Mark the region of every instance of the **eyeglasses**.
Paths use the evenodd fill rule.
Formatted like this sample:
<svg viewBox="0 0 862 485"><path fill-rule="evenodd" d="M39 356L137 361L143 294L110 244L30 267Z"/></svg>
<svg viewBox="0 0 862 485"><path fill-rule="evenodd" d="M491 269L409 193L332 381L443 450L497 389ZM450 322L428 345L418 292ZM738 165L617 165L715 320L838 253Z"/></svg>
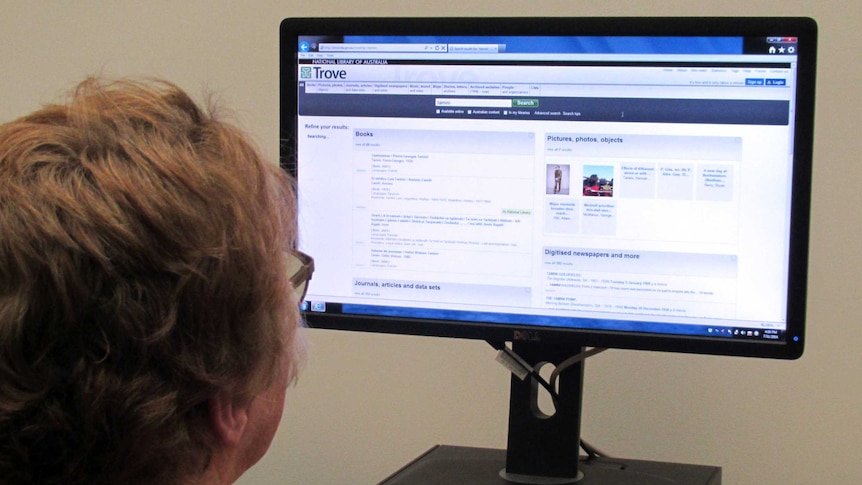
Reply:
<svg viewBox="0 0 862 485"><path fill-rule="evenodd" d="M287 254L287 270L290 277L290 282L297 297L297 300L301 305L304 300L306 295L309 280L311 279L314 269L314 261L312 257L300 251Z"/></svg>

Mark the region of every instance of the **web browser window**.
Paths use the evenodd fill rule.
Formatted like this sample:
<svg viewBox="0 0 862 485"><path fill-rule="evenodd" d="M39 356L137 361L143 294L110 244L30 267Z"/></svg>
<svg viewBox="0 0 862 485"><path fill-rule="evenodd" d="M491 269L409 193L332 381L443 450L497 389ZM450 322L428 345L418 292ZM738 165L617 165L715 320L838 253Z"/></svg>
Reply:
<svg viewBox="0 0 862 485"><path fill-rule="evenodd" d="M301 37L298 47L297 142L298 183L303 246L313 247L318 265L306 304L309 311L404 316L677 333L743 332L754 338L781 339L785 326L796 57L795 38L637 37L308 37Z"/></svg>

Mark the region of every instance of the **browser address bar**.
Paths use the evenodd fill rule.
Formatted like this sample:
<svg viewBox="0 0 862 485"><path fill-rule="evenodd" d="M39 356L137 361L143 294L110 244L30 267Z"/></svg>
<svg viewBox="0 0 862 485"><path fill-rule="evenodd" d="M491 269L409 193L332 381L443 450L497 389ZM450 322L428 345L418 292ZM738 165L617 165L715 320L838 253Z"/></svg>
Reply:
<svg viewBox="0 0 862 485"><path fill-rule="evenodd" d="M492 107L503 108L511 108L513 104L511 99L495 99L473 98L435 98L435 105L438 107L479 107L488 108Z"/></svg>
<svg viewBox="0 0 862 485"><path fill-rule="evenodd" d="M448 49L448 44L417 44L395 43L321 43L317 46L319 52L387 52L417 52L440 53L446 53Z"/></svg>

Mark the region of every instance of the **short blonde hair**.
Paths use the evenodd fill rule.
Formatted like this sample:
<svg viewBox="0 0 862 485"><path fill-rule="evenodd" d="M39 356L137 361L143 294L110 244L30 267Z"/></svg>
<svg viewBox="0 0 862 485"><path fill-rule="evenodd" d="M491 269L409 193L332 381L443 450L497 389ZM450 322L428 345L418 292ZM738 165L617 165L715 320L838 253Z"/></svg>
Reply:
<svg viewBox="0 0 862 485"><path fill-rule="evenodd" d="M205 468L210 455L207 401L224 390L249 400L277 377L284 348L295 349L298 314L284 270L286 253L295 250L296 226L293 182L277 166L265 162L243 131L219 119L212 108L204 110L179 88L167 82L89 79L77 87L66 104L52 105L0 127L0 482L5 484L34 483L95 484L171 483ZM290 373L295 377L298 352L290 350Z"/></svg>

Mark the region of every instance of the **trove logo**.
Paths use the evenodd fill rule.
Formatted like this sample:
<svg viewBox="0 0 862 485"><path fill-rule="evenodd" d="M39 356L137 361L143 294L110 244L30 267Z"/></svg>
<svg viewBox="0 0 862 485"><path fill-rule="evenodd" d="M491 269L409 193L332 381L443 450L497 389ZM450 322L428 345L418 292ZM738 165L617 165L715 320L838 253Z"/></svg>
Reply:
<svg viewBox="0 0 862 485"><path fill-rule="evenodd" d="M310 79L312 75L312 71L311 67L301 67L300 72L300 78L305 79Z"/></svg>

